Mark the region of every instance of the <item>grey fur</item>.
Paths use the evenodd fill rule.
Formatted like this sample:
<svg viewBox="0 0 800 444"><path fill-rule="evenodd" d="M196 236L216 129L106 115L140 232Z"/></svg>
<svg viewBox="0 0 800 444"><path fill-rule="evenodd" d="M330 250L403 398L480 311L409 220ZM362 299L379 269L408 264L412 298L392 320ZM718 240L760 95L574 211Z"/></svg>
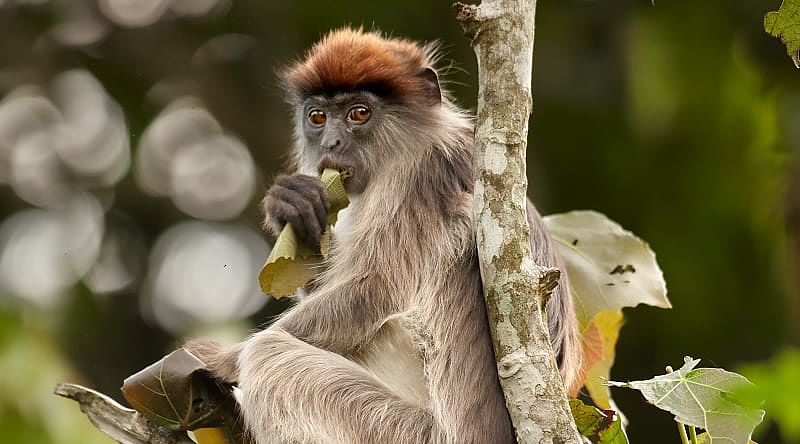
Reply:
<svg viewBox="0 0 800 444"><path fill-rule="evenodd" d="M498 380L477 261L472 204L472 126L470 118L445 98L437 106L417 109L385 106L373 131L358 145L371 178L338 227L331 255L312 292L272 324L229 351L213 356L213 373L230 382L238 382L245 423L258 443L353 443L360 444L475 443L514 443L514 435ZM547 306L552 341L568 386L575 380L580 364L580 347L573 307L565 276ZM532 203L528 206L532 246L538 263L560 266L555 250ZM319 151L299 127L295 154L298 173L314 174L319 167Z"/></svg>

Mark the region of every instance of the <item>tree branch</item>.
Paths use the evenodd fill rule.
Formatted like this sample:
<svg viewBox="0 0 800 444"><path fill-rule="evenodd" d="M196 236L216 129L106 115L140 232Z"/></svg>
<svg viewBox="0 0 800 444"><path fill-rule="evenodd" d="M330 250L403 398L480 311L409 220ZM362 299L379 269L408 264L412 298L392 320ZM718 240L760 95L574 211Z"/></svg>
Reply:
<svg viewBox="0 0 800 444"><path fill-rule="evenodd" d="M534 262L530 246L526 209L527 180L525 170L528 120L531 112L531 80L536 0L483 0L479 6L456 4L457 17L472 45L478 60L479 84L475 142L475 210L480 266L498 370L508 409L520 444L547 442L582 443L572 417L550 344L544 304L558 277L558 271L546 268Z"/></svg>
<svg viewBox="0 0 800 444"><path fill-rule="evenodd" d="M134 410L124 407L106 395L76 384L58 384L55 389L55 394L78 402L82 411L98 429L121 444L195 444L184 432L174 432L153 424Z"/></svg>

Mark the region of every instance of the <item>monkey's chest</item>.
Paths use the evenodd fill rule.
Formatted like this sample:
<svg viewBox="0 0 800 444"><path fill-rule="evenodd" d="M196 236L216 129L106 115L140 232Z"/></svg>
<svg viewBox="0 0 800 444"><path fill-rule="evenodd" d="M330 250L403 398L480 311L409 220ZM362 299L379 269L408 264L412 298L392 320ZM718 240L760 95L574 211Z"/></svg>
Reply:
<svg viewBox="0 0 800 444"><path fill-rule="evenodd" d="M426 406L429 402L428 385L424 370L419 338L407 327L408 323L402 314L391 318L383 325L371 343L363 349L354 360L363 366L378 379L390 388L402 398L419 406Z"/></svg>

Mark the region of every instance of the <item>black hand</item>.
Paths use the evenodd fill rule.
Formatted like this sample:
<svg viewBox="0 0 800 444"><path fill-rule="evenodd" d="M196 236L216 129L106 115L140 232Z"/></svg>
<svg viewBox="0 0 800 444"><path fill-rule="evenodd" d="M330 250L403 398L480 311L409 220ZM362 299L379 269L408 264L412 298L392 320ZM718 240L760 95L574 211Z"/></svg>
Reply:
<svg viewBox="0 0 800 444"><path fill-rule="evenodd" d="M264 207L268 225L272 225L281 228L287 223L291 224L296 234L301 241L312 247L318 247L321 235L327 225L327 214L330 204L327 194L321 182L317 178L310 176L297 174L289 176L280 176L276 178L275 183L269 190L264 200Z"/></svg>

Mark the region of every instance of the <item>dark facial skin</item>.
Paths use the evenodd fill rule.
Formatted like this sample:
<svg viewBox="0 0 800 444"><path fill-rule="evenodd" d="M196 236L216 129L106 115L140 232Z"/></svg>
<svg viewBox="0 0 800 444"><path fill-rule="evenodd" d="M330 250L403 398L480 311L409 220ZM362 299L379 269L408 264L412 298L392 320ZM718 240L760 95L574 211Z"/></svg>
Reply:
<svg viewBox="0 0 800 444"><path fill-rule="evenodd" d="M316 96L306 99L302 106L302 111L304 116L303 129L307 149L313 157L318 159L317 169L319 173L326 168L335 168L342 172L348 193L355 194L363 191L369 179L369 169L365 163L369 153L367 147L371 135L378 123L381 111L380 102L375 95L365 92L338 94L332 97Z"/></svg>
<svg viewBox="0 0 800 444"><path fill-rule="evenodd" d="M380 107L376 95L365 92L339 94L333 97L315 96L307 98L301 106L301 112L304 117L302 127L307 149L311 158L317 159L317 172L333 167L341 172L345 187L349 194L356 194L363 191L369 181L366 146L372 132L377 124ZM320 181L312 176L297 174L289 176L279 176L269 190L263 202L268 226L281 227L290 222L299 240L315 248L319 246L321 235L325 228L330 203Z"/></svg>

